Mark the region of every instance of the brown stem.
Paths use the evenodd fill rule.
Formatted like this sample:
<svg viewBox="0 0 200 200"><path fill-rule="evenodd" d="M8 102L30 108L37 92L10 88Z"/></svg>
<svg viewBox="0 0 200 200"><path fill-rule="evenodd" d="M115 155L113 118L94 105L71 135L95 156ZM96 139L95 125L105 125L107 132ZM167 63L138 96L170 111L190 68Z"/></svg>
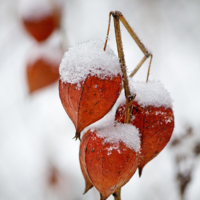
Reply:
<svg viewBox="0 0 200 200"><path fill-rule="evenodd" d="M113 194L115 200L121 200L121 188L118 188L116 192L114 193Z"/></svg>
<svg viewBox="0 0 200 200"><path fill-rule="evenodd" d="M150 60L148 69L146 82L148 82L150 71L151 64L153 56L154 55L150 55Z"/></svg>
<svg viewBox="0 0 200 200"><path fill-rule="evenodd" d="M184 194L182 194L180 195L181 199L182 200L186 199L184 198Z"/></svg>
<svg viewBox="0 0 200 200"><path fill-rule="evenodd" d="M137 66L135 68L131 74L128 76L132 78L137 72L140 68L142 65L146 60L147 59L146 56L144 56Z"/></svg>
<svg viewBox="0 0 200 200"><path fill-rule="evenodd" d="M148 82L149 75L152 59L153 55L149 52L145 46L141 41L137 35L130 26L127 21L124 17L120 12L118 12L120 17L119 18L122 23L127 30L138 46L144 54L145 55L144 57L137 66L130 76L132 77L138 70L149 56L151 57L150 60L149 66L148 69L146 82Z"/></svg>
<svg viewBox="0 0 200 200"><path fill-rule="evenodd" d="M141 42L139 38L130 26L127 21L120 12L121 15L120 18L121 23L122 22L124 26L127 30L136 43L144 54L146 54L144 55L148 58L150 54L142 42Z"/></svg>
<svg viewBox="0 0 200 200"><path fill-rule="evenodd" d="M104 46L104 52L106 49L107 43L110 29L111 17L112 12L110 12L109 15L109 20L108 27L107 34Z"/></svg>
<svg viewBox="0 0 200 200"><path fill-rule="evenodd" d="M122 114L117 120L117 122L120 122L122 118L123 118L126 113L127 109L131 106L136 96L136 93L135 95L134 93L133 98L128 104L127 106L126 104L126 107Z"/></svg>
<svg viewBox="0 0 200 200"><path fill-rule="evenodd" d="M116 11L115 12L111 12L109 13L113 16L114 20L115 33L117 46L118 52L119 60L121 64L121 68L123 75L124 88L125 92L126 102L127 108L125 118L125 123L130 123L131 113L131 106L128 107L129 102L133 99L130 92L128 80L126 69L126 67L124 55L122 42L120 28L119 18L121 14L120 12Z"/></svg>

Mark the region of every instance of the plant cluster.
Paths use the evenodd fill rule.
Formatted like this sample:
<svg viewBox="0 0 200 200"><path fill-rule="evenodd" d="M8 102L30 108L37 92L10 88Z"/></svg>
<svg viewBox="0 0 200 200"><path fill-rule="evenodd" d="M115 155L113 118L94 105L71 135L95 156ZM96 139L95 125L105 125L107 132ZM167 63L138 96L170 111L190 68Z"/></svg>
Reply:
<svg viewBox="0 0 200 200"><path fill-rule="evenodd" d="M171 99L168 93L160 82L152 81L148 81L150 68L152 59L152 54L146 49L121 13L117 11L115 12L110 12L107 36L105 44L100 41L88 41L71 48L65 54L60 66L60 71L59 92L61 101L64 108L76 128L75 138L81 139L79 158L81 169L86 183L85 193L94 186L99 192L102 200L106 199L112 194L116 200L121 199L120 194L121 187L127 183L134 174L137 168L139 169L139 175L141 176L143 167L151 160L159 154L169 141L174 128L174 117L172 107ZM135 82L128 78L121 39L120 22L121 21L144 54L144 57L130 76L132 77L148 57L150 60L146 82ZM111 16L113 17L119 58L117 58L107 44L110 27ZM100 126L88 126L104 117L105 119L116 102L118 102L118 108L116 109L114 118L108 119L106 125Z"/></svg>
<svg viewBox="0 0 200 200"><path fill-rule="evenodd" d="M31 93L41 88L43 88L53 83L59 79L59 66L61 58L62 58L63 52L62 48L56 46L49 45L47 41L54 32L61 29L61 24L62 14L61 5L55 0L31 1L33 0L20 0L20 9L21 21L26 31L31 37L34 41L34 45L31 50L31 52L26 65L26 71L27 81L30 94Z"/></svg>

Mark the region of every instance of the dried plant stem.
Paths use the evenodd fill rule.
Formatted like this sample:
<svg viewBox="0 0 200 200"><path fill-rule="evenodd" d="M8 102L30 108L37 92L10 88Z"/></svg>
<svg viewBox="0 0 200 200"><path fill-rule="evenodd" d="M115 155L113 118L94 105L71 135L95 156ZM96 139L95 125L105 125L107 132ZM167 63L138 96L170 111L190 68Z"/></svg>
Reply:
<svg viewBox="0 0 200 200"><path fill-rule="evenodd" d="M104 52L106 49L108 40L110 28L111 18L111 11L109 14L109 20L107 33L106 40L104 46Z"/></svg>
<svg viewBox="0 0 200 200"><path fill-rule="evenodd" d="M121 188L116 189L118 190L113 194L115 200L121 200Z"/></svg>
<svg viewBox="0 0 200 200"><path fill-rule="evenodd" d="M126 107L122 114L117 120L117 122L120 122L121 120L124 116L128 107L131 105L132 105L133 102L136 96L136 93L135 95L134 93L133 98L129 103L127 108L127 105Z"/></svg>
<svg viewBox="0 0 200 200"><path fill-rule="evenodd" d="M150 60L147 74L146 82L148 82L149 75L150 73L150 69L153 56L151 53L150 58Z"/></svg>
<svg viewBox="0 0 200 200"><path fill-rule="evenodd" d="M185 200L184 195L185 194L181 194L181 200Z"/></svg>
<svg viewBox="0 0 200 200"><path fill-rule="evenodd" d="M133 72L128 76L132 78L140 68L145 61L146 61L147 57L145 55L140 62L138 64L133 71ZM153 56L153 55L150 54L150 59L147 75L146 82L148 82L150 71L151 64Z"/></svg>
<svg viewBox="0 0 200 200"><path fill-rule="evenodd" d="M147 49L141 41L137 35L130 26L127 21L121 13L120 18L120 20L123 24L131 36L139 47L144 54L144 56L140 62L136 67L132 73L131 73L130 77L133 77L134 75L139 69L148 57L152 57L150 59L150 61L148 69L146 82L148 82L148 81L150 70L152 59L153 56L152 55Z"/></svg>
<svg viewBox="0 0 200 200"><path fill-rule="evenodd" d="M108 26L107 35L104 47L104 52L106 49L109 33L111 20L111 16L113 16L114 20L115 33L117 46L119 59L121 66L121 70L123 74L123 82L125 93L126 100L125 119L125 123L130 123L132 106L132 102L135 96L132 96L130 92L126 67L124 56L122 41L121 36L119 20L121 13L117 11L116 12L112 12L112 10L109 14L109 22ZM121 200L121 188L118 188L116 192L114 193L113 194L115 200Z"/></svg>
<svg viewBox="0 0 200 200"><path fill-rule="evenodd" d="M126 69L126 67L124 55L122 42L120 28L119 18L121 15L121 13L117 11L109 13L113 16L114 20L115 33L117 46L119 59L121 64L121 68L123 75L124 86L126 101L126 110L125 119L125 123L130 123L131 113L131 111L132 105L129 106L129 103L133 98L130 92L128 80Z"/></svg>
<svg viewBox="0 0 200 200"><path fill-rule="evenodd" d="M144 56L140 62L138 64L133 71L133 72L128 76L132 78L137 72L141 66L145 61L146 60L146 56Z"/></svg>
<svg viewBox="0 0 200 200"><path fill-rule="evenodd" d="M151 63L152 61L152 55L146 48L132 29L124 17L119 11L114 11L116 12L111 11L109 14L109 22L108 26L107 35L104 47L104 52L106 49L107 43L110 29L111 17L112 15L114 19L114 24L116 40L118 53L119 59L121 66L121 70L123 74L123 84L125 93L126 101L126 107L121 117L121 118L117 120L120 121L125 114L125 118L124 123L130 123L132 108L132 103L136 95L135 94L131 95L129 87L129 85L126 67L124 55L122 42L120 28L120 21L121 21L131 36L144 54L144 56L140 62L131 74L130 77L134 76L134 75L139 69L148 57L150 56L150 61L148 69L146 82L148 82L149 75ZM121 200L121 188L119 188L113 195L115 200Z"/></svg>
<svg viewBox="0 0 200 200"><path fill-rule="evenodd" d="M130 26L127 21L120 12L120 20L123 24L131 36L139 47L146 57L149 57L150 55L150 54L144 45L136 34Z"/></svg>

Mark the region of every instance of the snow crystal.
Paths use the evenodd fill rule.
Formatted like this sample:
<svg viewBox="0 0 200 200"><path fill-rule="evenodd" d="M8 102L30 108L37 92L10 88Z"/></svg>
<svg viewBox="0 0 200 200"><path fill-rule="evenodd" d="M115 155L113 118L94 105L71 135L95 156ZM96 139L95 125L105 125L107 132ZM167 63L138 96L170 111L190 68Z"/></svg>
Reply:
<svg viewBox="0 0 200 200"><path fill-rule="evenodd" d="M132 149L137 152L140 150L140 143L139 132L137 128L131 124L125 124L117 123L117 125L115 126L108 126L101 129L96 129L97 131L97 135L102 138L104 138L104 142L108 142L110 143L117 144L121 141L122 142L128 147Z"/></svg>
<svg viewBox="0 0 200 200"><path fill-rule="evenodd" d="M163 106L166 108L172 108L172 102L173 102L168 91L164 88L163 84L159 81L151 81L145 82L133 81L133 79L129 79L130 90L131 94L136 94L135 101L138 102L139 105L143 107L152 105L152 106L156 107L160 107ZM119 105L120 104L124 104L125 100L125 98L123 94L125 92L122 92L122 94L120 97Z"/></svg>
<svg viewBox="0 0 200 200"><path fill-rule="evenodd" d="M107 45L106 51L103 50L104 46L104 41L98 40L92 40L77 45L73 47L69 48L69 49L64 55L59 69L62 82L68 82L74 84L85 80L88 74L90 74L93 76L97 75L96 76L103 79L107 76L111 77L116 76L121 73L121 71L118 57L117 57L111 49Z"/></svg>

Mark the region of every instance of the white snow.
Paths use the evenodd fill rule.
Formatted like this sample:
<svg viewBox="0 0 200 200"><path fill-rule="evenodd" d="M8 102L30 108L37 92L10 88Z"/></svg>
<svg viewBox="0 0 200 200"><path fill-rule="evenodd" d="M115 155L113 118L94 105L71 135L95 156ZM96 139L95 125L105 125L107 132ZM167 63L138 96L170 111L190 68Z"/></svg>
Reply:
<svg viewBox="0 0 200 200"><path fill-rule="evenodd" d="M133 79L129 79L129 83L130 89L131 94L136 94L135 101L138 102L139 105L143 107L150 106L159 107L163 106L166 108L172 108L173 105L172 104L173 101L171 97L170 96L169 92L165 89L163 84L159 81L150 81L146 82L134 81ZM120 106L120 104L124 104L125 100L124 94L123 90L121 96L120 94L120 99L118 103Z"/></svg>
<svg viewBox="0 0 200 200"><path fill-rule="evenodd" d="M57 0L51 1L53 0L20 0L19 3L19 13L22 18L28 20L40 20L40 19L52 14L53 10L53 4L57 3L56 4L56 6L59 6L59 2Z"/></svg>
<svg viewBox="0 0 200 200"><path fill-rule="evenodd" d="M107 76L113 77L119 75L117 74L121 74L121 71L118 57L117 57L111 49L107 45L106 51L103 50L104 46L104 41L98 40L91 40L86 42L82 43L70 48L69 49L64 55L64 56L60 65L60 74L62 82L68 82L73 84L75 83L79 83L80 81L84 81L88 75L89 74L92 76L96 76L103 79Z"/></svg>
<svg viewBox="0 0 200 200"><path fill-rule="evenodd" d="M117 144L121 141L122 142L128 147L132 149L136 152L138 152L140 149L140 142L139 131L136 127L131 124L125 124L117 123L116 126L113 126L113 125L100 129L97 130L97 135L103 138L104 138L104 142L112 143L113 144Z"/></svg>
<svg viewBox="0 0 200 200"><path fill-rule="evenodd" d="M115 126L114 122L116 109L121 105L125 103L124 91L122 91L120 96L110 112L104 117L100 120L94 123L83 130L81 134L84 135L89 129L93 131L97 130L97 135L103 138L105 138L105 142L113 143L115 147L121 140L128 147L133 149L137 152L139 151L140 147L139 131L136 127L130 124L123 124L119 123ZM144 82L136 82L129 78L130 91L132 94L136 93L135 101L139 102L139 105L144 107L151 105L157 107L163 106L167 108L172 106L172 100L168 92L160 81L148 81L148 83ZM155 114L162 114L162 112L160 111ZM168 119L167 124L169 121L173 119Z"/></svg>
<svg viewBox="0 0 200 200"><path fill-rule="evenodd" d="M55 46L51 46L45 43L43 44L39 44L35 43L32 47L28 57L29 57L28 62L30 63L34 63L36 60L41 59L45 60L46 62L50 64L59 65L59 64L61 61L63 54L61 48Z"/></svg>
<svg viewBox="0 0 200 200"><path fill-rule="evenodd" d="M49 0L20 0L19 3L19 14L25 19L40 19L52 13L52 10L51 5Z"/></svg>
<svg viewBox="0 0 200 200"><path fill-rule="evenodd" d="M121 154L121 150L119 148L119 144L114 144L108 148L105 149L108 151L107 155L111 155L112 154L112 150L117 150L119 154Z"/></svg>
<svg viewBox="0 0 200 200"><path fill-rule="evenodd" d="M107 115L100 120L84 129L81 134L81 137L89 130L93 132L96 132L99 137L104 138L104 142L108 142L113 144L114 146L118 145L120 141L124 143L127 147L132 149L137 152L140 150L140 140L139 131L136 127L131 124L126 124L116 123L116 125L114 120L115 114L115 112L109 112Z"/></svg>
<svg viewBox="0 0 200 200"><path fill-rule="evenodd" d="M84 195L84 181L81 171L78 157L79 151L79 141L72 140L75 132L74 125L68 117L61 104L58 93L58 86L55 84L28 97L25 75L27 52L31 52L31 42L20 25L19 19L16 15L18 0L0 0L0 56L1 60L0 73L1 108L0 125L0 200L53 200L57 199L80 200L99 200L99 195L94 188ZM65 1L67 5L65 11L64 26L70 45L93 38L105 38L108 20L108 13L112 10L120 10L147 47L151 48L154 56L150 73L150 80L154 79L162 81L174 100L173 105L175 112L176 125L174 135L180 135L187 125L192 126L198 142L200 137L200 128L199 124L200 114L199 109L200 96L199 89L200 81L199 76L200 72L199 61L200 26L198 26L200 18L200 1L173 1L159 1L159 7L157 0L147 4L142 1L109 1L77 0L75 1ZM180 199L176 177L176 166L174 162L174 151L169 149L170 143L159 155L146 165L141 178L139 178L137 171L132 179L122 188L122 199L131 200L135 199L144 200L163 200ZM64 173L67 186L56 191L52 197L48 195L53 193L46 188L46 168L49 157L58 169ZM122 33L127 69L131 72L139 62L143 55L123 28ZM199 200L200 194L200 155L196 160L196 164L192 176L192 180L186 190L185 200ZM148 62L145 62L134 78L136 80L145 80ZM109 41L109 46L117 52L112 20ZM184 151L191 147L183 145ZM61 193L66 193L66 197L60 197ZM113 200L112 194L107 200ZM186 164L183 170L189 165ZM115 114L116 109L112 112ZM107 121L108 117L103 121Z"/></svg>

